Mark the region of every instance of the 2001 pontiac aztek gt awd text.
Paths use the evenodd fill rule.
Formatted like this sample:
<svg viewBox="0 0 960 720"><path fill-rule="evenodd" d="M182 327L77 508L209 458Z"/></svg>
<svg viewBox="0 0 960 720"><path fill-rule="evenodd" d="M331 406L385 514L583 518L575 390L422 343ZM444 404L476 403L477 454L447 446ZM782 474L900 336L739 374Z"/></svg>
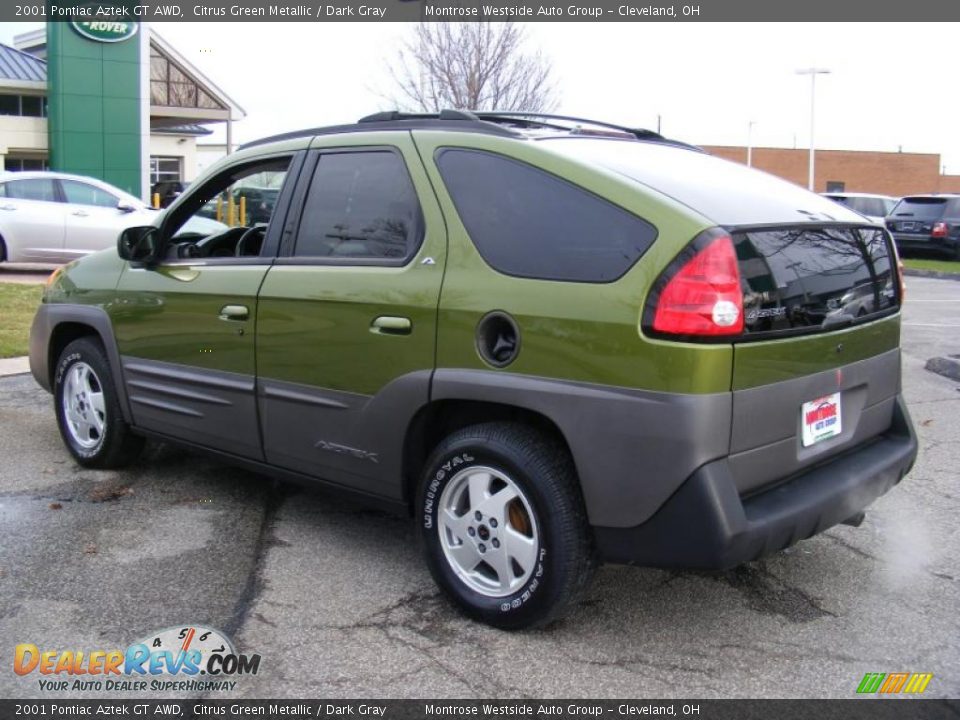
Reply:
<svg viewBox="0 0 960 720"><path fill-rule="evenodd" d="M557 617L583 591L599 561L721 569L771 553L841 522L858 523L865 507L900 481L915 459L917 443L900 391L900 275L890 234L826 198L651 133L555 116L446 112L434 116L374 115L354 125L308 130L252 144L222 161L173 203L158 226L124 231L117 250L73 262L51 280L31 332L31 366L36 379L54 393L58 423L69 450L82 465L114 468L134 459L146 435L185 443L287 478L321 481L414 510L436 582L470 615L502 627L523 627ZM232 227L211 236L175 234L192 216L218 212ZM270 207L235 206L233 198L274 196Z"/></svg>

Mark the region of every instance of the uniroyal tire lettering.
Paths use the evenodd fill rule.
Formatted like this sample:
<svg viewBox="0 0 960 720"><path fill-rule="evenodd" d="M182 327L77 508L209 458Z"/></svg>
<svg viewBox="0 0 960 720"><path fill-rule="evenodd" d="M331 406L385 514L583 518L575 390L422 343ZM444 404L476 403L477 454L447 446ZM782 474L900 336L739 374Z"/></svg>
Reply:
<svg viewBox="0 0 960 720"><path fill-rule="evenodd" d="M525 589L521 589L520 596L515 598L511 601L505 601L501 603L499 607L500 611L506 613L521 607L532 598L539 586L545 571L543 561L546 556L547 552L545 548L541 548L537 567L531 579Z"/></svg>
<svg viewBox="0 0 960 720"><path fill-rule="evenodd" d="M474 457L466 453L455 457L443 464L429 484L426 492L423 511L423 524L424 528L429 529L433 528L433 513L435 501L440 484L446 477L448 472L454 467L474 461Z"/></svg>
<svg viewBox="0 0 960 720"><path fill-rule="evenodd" d="M69 355L62 359L59 366L55 380L57 384L61 383L66 370L72 362L72 361L81 359L81 355L78 353L72 353Z"/></svg>

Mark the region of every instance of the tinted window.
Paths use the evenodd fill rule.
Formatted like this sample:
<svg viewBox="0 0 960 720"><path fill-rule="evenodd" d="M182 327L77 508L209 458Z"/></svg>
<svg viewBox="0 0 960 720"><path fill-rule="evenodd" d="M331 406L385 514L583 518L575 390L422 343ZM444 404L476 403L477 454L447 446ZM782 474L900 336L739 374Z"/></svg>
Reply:
<svg viewBox="0 0 960 720"><path fill-rule="evenodd" d="M402 259L412 255L419 240L419 204L403 159L395 153L386 151L331 153L322 155L311 183L302 216L294 255L298 256L339 258Z"/></svg>
<svg viewBox="0 0 960 720"><path fill-rule="evenodd" d="M891 213L894 218L902 218L918 220L936 220L942 216L947 202L947 198L929 198L920 197L916 198L906 198L900 201Z"/></svg>
<svg viewBox="0 0 960 720"><path fill-rule="evenodd" d="M608 282L622 276L650 246L656 237L656 230L651 224L608 202L557 177L523 163L486 152L448 149L441 152L437 164L463 224L483 258L496 270L511 275L543 279L589 282Z"/></svg>
<svg viewBox="0 0 960 720"><path fill-rule="evenodd" d="M16 95L0 95L0 115L17 116L20 114L20 98Z"/></svg>
<svg viewBox="0 0 960 720"><path fill-rule="evenodd" d="M43 117L46 115L45 110L45 98L37 96L22 96L21 101L21 113L23 116L38 117Z"/></svg>
<svg viewBox="0 0 960 720"><path fill-rule="evenodd" d="M104 207L116 208L119 202L119 198L104 190L90 184L68 180L61 180L61 185L68 203Z"/></svg>
<svg viewBox="0 0 960 720"><path fill-rule="evenodd" d="M6 183L6 197L29 200L52 201L57 201L53 179L27 179L25 180L12 180Z"/></svg>
<svg viewBox="0 0 960 720"><path fill-rule="evenodd" d="M882 200L877 198L859 197L849 198L849 206L862 214L870 216L884 216L886 213Z"/></svg>
<svg viewBox="0 0 960 720"><path fill-rule="evenodd" d="M834 328L839 324L893 308L897 303L890 249L883 230L863 228L791 228L787 229L735 233L733 237L738 257L744 294L745 332L752 333L776 331L783 332Z"/></svg>

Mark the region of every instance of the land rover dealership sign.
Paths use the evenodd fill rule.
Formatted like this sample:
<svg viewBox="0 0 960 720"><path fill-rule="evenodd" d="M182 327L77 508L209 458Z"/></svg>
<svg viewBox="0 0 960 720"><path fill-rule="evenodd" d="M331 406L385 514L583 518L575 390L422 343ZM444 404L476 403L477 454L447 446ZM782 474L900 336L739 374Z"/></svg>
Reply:
<svg viewBox="0 0 960 720"><path fill-rule="evenodd" d="M93 21L87 21L83 22L71 21L71 25L77 33L93 41L110 43L123 41L129 39L137 33L139 26L139 22Z"/></svg>

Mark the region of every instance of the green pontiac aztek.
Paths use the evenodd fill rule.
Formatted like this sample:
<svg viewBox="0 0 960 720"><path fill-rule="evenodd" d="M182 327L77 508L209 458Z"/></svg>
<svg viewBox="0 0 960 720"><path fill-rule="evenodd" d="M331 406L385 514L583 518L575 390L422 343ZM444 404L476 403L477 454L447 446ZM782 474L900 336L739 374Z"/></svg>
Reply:
<svg viewBox="0 0 960 720"><path fill-rule="evenodd" d="M899 482L913 465L918 445L901 392L900 329L903 289L895 248L887 231L824 197L651 132L563 116L445 111L431 116L383 112L351 124L292 133L249 144L211 168L153 226L127 229L116 247L71 263L52 277L33 325L29 356L36 381L52 392L59 428L70 453L84 467L113 468L134 462L146 437L181 443L289 480L325 484L412 513L420 530L426 561L438 585L469 615L502 628L545 624L575 604L600 562L721 570L780 550L839 523L858 525L867 506ZM195 215L217 216L225 228L212 235L176 233Z"/></svg>

